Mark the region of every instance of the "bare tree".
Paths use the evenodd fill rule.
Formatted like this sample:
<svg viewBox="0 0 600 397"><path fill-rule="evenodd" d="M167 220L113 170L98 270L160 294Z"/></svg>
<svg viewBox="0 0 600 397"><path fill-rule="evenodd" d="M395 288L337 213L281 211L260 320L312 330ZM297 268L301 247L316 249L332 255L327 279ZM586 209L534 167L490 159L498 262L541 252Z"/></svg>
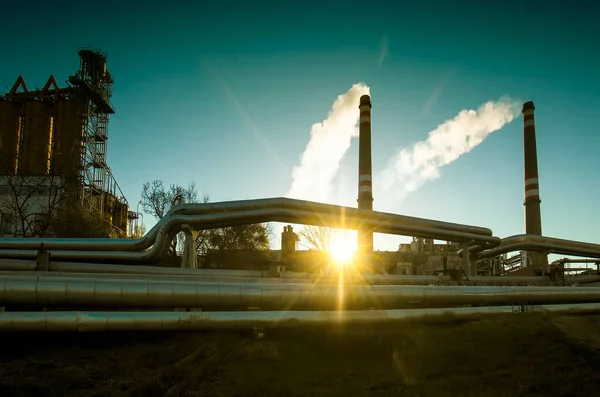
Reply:
<svg viewBox="0 0 600 397"><path fill-rule="evenodd" d="M328 250L332 239L333 229L329 227L318 226L308 225L310 226L305 226L299 231L300 243L301 245L308 249L316 250L320 251L324 251Z"/></svg>
<svg viewBox="0 0 600 397"><path fill-rule="evenodd" d="M53 175L37 176L3 175L0 179L0 211L3 215L3 234L9 234L15 237L43 237L53 235L53 227L58 219L63 199L62 192L65 188L65 179Z"/></svg>
<svg viewBox="0 0 600 397"><path fill-rule="evenodd" d="M112 231L110 225L99 216L86 211L81 204L76 190L79 186L76 181L69 181L64 177L53 175L31 176L15 175L11 173L0 176L0 234L16 237L108 237Z"/></svg>
<svg viewBox="0 0 600 397"><path fill-rule="evenodd" d="M161 180L155 180L144 183L141 194L142 207L144 211L158 220L162 219L172 208L180 204L198 202L198 194L194 181L186 188L178 185L172 184L167 188ZM172 240L169 250L170 254L176 255L178 245L182 244L185 237L181 232ZM204 197L202 202L207 202L208 198Z"/></svg>
<svg viewBox="0 0 600 397"><path fill-rule="evenodd" d="M262 224L255 224L200 231L196 241L197 253L202 256L206 255L209 250L217 250L221 251L238 249L243 250L268 250L272 231L270 225ZM164 217L172 207L184 203L208 203L210 200L208 195L204 195L199 199L195 184L191 183L187 188L172 184L167 189L161 180L145 182L142 189L142 207L144 211L157 219ZM183 233L179 233L171 244L169 252L175 256L177 247L183 245L185 237Z"/></svg>
<svg viewBox="0 0 600 397"><path fill-rule="evenodd" d="M167 189L161 180L155 180L144 183L141 194L142 207L144 211L157 219L162 219L170 209L180 204L198 202L198 193L194 181L186 188L172 183ZM202 202L208 202L206 196Z"/></svg>

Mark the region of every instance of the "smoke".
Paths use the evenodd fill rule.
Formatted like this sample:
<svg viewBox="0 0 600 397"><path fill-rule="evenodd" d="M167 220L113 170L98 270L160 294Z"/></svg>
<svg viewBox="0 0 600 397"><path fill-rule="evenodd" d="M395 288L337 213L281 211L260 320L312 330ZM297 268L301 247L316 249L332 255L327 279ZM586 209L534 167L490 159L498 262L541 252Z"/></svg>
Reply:
<svg viewBox="0 0 600 397"><path fill-rule="evenodd" d="M508 97L502 97L498 102L490 101L482 105L476 110L462 110L456 117L441 124L434 130L429 133L427 140L414 143L410 147L401 149L391 160L388 167L381 175L384 190L388 190L397 183L401 183L404 194L417 190L426 182L440 177L439 171L440 167L449 164L484 141L486 137L512 121L520 112L520 102L512 100Z"/></svg>
<svg viewBox="0 0 600 397"><path fill-rule="evenodd" d="M358 107L360 96L370 93L369 87L361 83L353 85L346 93L338 96L325 120L312 126L310 132L310 139L304 151L300 157L300 164L294 167L292 175L293 181L291 187L286 196L301 199L309 199L317 201L327 201L329 196L331 183L339 168L340 163L344 155L350 146L352 137L358 136L357 122L359 115Z"/></svg>

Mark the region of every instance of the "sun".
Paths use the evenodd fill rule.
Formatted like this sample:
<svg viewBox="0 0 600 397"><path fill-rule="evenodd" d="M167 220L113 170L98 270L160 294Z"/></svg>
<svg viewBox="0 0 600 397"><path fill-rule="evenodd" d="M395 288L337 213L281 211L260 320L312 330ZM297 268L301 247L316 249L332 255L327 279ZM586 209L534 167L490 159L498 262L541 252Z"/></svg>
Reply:
<svg viewBox="0 0 600 397"><path fill-rule="evenodd" d="M346 234L339 233L335 233L332 237L329 246L329 252L333 260L339 263L344 263L349 262L352 258L354 254L355 250L355 242Z"/></svg>

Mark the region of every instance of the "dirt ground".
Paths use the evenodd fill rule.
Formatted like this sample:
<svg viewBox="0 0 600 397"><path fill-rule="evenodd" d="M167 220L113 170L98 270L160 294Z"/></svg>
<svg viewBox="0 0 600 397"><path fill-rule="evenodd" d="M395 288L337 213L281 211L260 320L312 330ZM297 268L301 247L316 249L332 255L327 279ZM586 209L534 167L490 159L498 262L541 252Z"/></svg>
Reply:
<svg viewBox="0 0 600 397"><path fill-rule="evenodd" d="M409 322L371 329L367 328L315 330L271 330L260 340L251 332L157 334L4 334L0 360L0 396L340 396L585 396L600 395L600 315L546 317L540 314L512 314L471 321Z"/></svg>

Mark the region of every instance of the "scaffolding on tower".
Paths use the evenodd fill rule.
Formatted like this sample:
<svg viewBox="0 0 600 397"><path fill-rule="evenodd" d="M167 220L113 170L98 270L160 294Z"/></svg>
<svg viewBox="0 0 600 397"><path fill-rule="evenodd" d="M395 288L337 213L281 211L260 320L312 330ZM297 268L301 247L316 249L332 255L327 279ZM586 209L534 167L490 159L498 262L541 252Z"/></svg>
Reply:
<svg viewBox="0 0 600 397"><path fill-rule="evenodd" d="M78 51L80 59L80 67L74 76L69 76L69 83L79 89L83 104L81 115L82 124L81 171L82 202L92 211L104 213L110 211L111 201L107 195L117 196L117 186L106 164L106 143L108 139L107 127L109 114L113 114L114 110L110 103L114 81L112 77L106 68L106 54L98 50L83 48Z"/></svg>
<svg viewBox="0 0 600 397"><path fill-rule="evenodd" d="M114 81L107 69L107 54L97 49L81 48L77 51L80 59L80 68L68 79L66 87L59 87L54 77L50 76L43 89L28 90L23 77L19 77L11 90L5 95L0 97L0 112L7 121L0 124L0 132L5 131L1 165L11 173L27 176L57 175L74 182L78 187L77 195L86 209L98 214L120 234L128 234L129 223L136 218L136 214L132 212L106 161L109 116L115 112L110 102Z"/></svg>

